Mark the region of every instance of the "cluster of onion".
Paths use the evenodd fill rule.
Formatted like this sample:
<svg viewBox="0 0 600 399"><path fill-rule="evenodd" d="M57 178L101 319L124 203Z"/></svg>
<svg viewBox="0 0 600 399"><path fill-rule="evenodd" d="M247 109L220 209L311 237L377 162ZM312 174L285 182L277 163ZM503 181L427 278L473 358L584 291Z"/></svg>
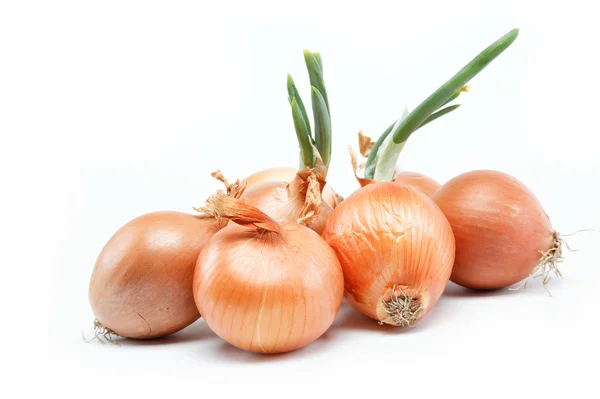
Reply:
<svg viewBox="0 0 600 399"><path fill-rule="evenodd" d="M340 264L332 249L318 233L306 226L318 217L319 208L313 209L314 215L295 222L284 217L278 222L241 199L246 186L238 181L230 185L219 170L212 175L225 184L226 190L219 190L208 199L204 207L196 208L200 215L171 212L155 212L138 217L119 229L104 247L93 270L89 291L91 307L96 317L97 337L110 338L112 334L124 337L143 339L162 337L177 332L202 316L210 328L226 341L240 348L254 352L275 353L290 351L305 346L320 337L331 325L340 308L343 296L343 275ZM307 170L311 182L312 170Z"/></svg>
<svg viewBox="0 0 600 399"><path fill-rule="evenodd" d="M288 76L288 93L300 149L300 168L267 168L231 185L218 170L212 175L223 182L226 188L211 195L197 215L175 212L156 212L140 216L119 229L103 248L92 273L89 295L98 333L141 339L161 337L177 332L202 316L212 330L231 345L253 352L280 353L303 347L320 337L333 323L345 294L352 307L385 325L411 326L436 305L449 280L473 289L490 289L510 286L531 275L542 276L545 285L551 272L559 273L556 265L561 259L563 239L554 231L546 213L531 191L515 178L497 171L479 170L461 174L442 185L421 173L395 170L396 161L410 134L459 106L445 106L466 90L466 83L514 42L519 31L515 29L492 44L414 110L391 125L375 143L359 132L360 153L367 160L359 167L356 155L351 151L353 170L361 187L342 201L325 180L331 155L331 126L327 97L322 78L322 62L319 53L304 52L311 81L315 134L311 133L309 120L293 82Z"/></svg>
<svg viewBox="0 0 600 399"><path fill-rule="evenodd" d="M326 183L325 178L331 156L331 125L320 54L304 51L310 78L315 130L313 136L306 112L292 79L288 75L288 93L300 149L300 169L277 168L261 171L230 185L219 170L212 175L225 184L226 190L212 196L196 215L177 212L155 212L135 218L117 231L101 251L92 274L89 290L90 303L94 314L97 337L116 335L138 339L162 337L178 331L194 322L202 314L207 323L219 336L240 348L268 353L289 351L304 346L322 335L331 324L341 304L343 293L343 277L340 265L333 251L320 235L331 212L342 199ZM245 309L238 313L239 306L227 301L235 301Z"/></svg>
<svg viewBox="0 0 600 399"><path fill-rule="evenodd" d="M89 301L96 319L95 323L96 331L108 338L110 334L139 339L162 337L176 332L191 324L200 317L191 292L192 278L198 256L213 235L227 225L226 220L213 217L207 214L195 215L181 212L161 211L142 215L126 223L111 237L102 249L93 268L89 286ZM237 183L230 185L219 172L213 176L225 183L227 197L238 198L243 192L242 186Z"/></svg>

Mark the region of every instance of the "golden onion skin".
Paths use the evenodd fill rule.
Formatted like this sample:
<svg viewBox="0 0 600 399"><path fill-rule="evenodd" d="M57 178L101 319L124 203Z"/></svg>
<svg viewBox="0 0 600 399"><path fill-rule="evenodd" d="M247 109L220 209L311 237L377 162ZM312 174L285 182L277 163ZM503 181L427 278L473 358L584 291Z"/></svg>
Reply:
<svg viewBox="0 0 600 399"><path fill-rule="evenodd" d="M310 229L297 223L279 223L280 235L272 232L259 232L231 223L213 237L199 256L194 278L194 295L199 309L210 328L224 340L241 349L261 353L280 353L292 351L310 344L324 334L332 324L339 310L343 297L343 273L334 252L320 236Z"/></svg>
<svg viewBox="0 0 600 399"><path fill-rule="evenodd" d="M296 188L283 181L267 181L259 184L258 183L246 189L241 197L245 202L259 209L278 222L284 221L289 222L296 222L305 203L305 196L301 195ZM329 204L323 200L320 205L318 217L311 223L306 225L319 234L322 234L329 216L333 210Z"/></svg>
<svg viewBox="0 0 600 399"><path fill-rule="evenodd" d="M441 186L441 184L432 178L417 172L407 171L402 171L397 174L394 178L394 182L408 185L421 191L431 198L435 193Z"/></svg>
<svg viewBox="0 0 600 399"><path fill-rule="evenodd" d="M491 170L474 170L454 177L442 186L434 195L433 199L446 216L452 226L456 240L456 257L451 278L455 283L468 288L485 290L508 287L528 277L540 261L541 253L553 247L554 231L548 216L535 196L522 182L511 176L502 172Z"/></svg>
<svg viewBox="0 0 600 399"><path fill-rule="evenodd" d="M119 229L105 245L96 261L91 277L89 288L89 299L93 313L102 326L123 337L142 339L156 338L172 334L191 324L200 317L193 298L192 285L193 273L198 255L211 236L219 230L219 224L212 218L202 218L181 212L165 211L145 214L132 220Z"/></svg>
<svg viewBox="0 0 600 399"><path fill-rule="evenodd" d="M275 181L290 183L296 176L298 169L286 167L275 167L262 170L251 175L242 180L241 184L245 183L248 189L252 187L252 186L266 182ZM323 200L333 209L341 202L339 195L334 191L330 184L326 184L322 193Z"/></svg>
<svg viewBox="0 0 600 399"><path fill-rule="evenodd" d="M386 322L381 313L381 306L389 300L392 294L407 295L416 301L418 308L413 321L426 315L436 303L447 285L452 269L455 251L454 237L449 223L434 202L422 192L409 186L392 182L377 182L358 189L341 203L330 216L323 235L325 239L335 251L344 271L345 291L348 302L361 313L381 322ZM400 323L388 322L393 325L405 325Z"/></svg>

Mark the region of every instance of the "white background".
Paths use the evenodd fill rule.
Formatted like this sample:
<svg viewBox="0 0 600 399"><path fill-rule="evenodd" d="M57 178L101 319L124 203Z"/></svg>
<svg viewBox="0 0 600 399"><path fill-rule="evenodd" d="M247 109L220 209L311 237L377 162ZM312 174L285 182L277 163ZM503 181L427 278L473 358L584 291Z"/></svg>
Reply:
<svg viewBox="0 0 600 399"><path fill-rule="evenodd" d="M271 357L247 354L221 341L202 320L166 340L149 342L122 342L121 347L83 342L82 333L91 338L93 317L87 301L87 284L97 254L116 228L143 212L164 209L190 211L219 186L208 174L219 167L229 178L239 178L265 167L297 165L297 148L286 92L286 73L291 72L306 103L310 101L302 49L322 52L334 130L334 154L328 181L345 197L357 188L349 163L347 144L355 145L358 129L375 137L400 115L404 103L412 108L490 43L515 26L522 30L517 42L472 81L472 91L460 99L464 107L413 135L400 158L400 167L425 173L443 182L459 173L476 168L496 168L520 178L539 196L556 229L565 234L583 228L600 228L600 164L597 114L600 86L597 41L600 31L591 1L546 2L520 1L484 2L448 1L343 2L154 2L149 1L57 2L6 1L0 7L0 162L2 177L2 363L6 365L2 397L23 397L30 393L82 398L270 397L413 396L510 397L595 396L597 382L599 282L598 248L600 233L582 233L568 239L578 252L567 253L563 280L552 280L550 298L537 283L523 291L473 295L451 284L437 306L415 329L385 329L344 305L333 327L317 342L297 352Z"/></svg>

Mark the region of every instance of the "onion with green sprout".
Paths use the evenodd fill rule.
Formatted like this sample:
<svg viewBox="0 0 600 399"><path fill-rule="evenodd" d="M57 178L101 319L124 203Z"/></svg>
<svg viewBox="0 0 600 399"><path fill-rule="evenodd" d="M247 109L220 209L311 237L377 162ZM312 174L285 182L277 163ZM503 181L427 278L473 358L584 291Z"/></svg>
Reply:
<svg viewBox="0 0 600 399"><path fill-rule="evenodd" d="M398 326L410 326L419 320L434 307L448 283L459 249L451 225L444 213L430 197L408 185L394 183L397 158L411 134L421 127L456 108L449 103L456 99L467 83L513 43L519 33L515 28L488 47L411 112L392 124L370 149L365 167L365 178L371 181L346 198L332 213L322 235L336 253L343 269L346 295L349 303L357 310L383 324Z"/></svg>
<svg viewBox="0 0 600 399"><path fill-rule="evenodd" d="M292 118L300 150L299 168L271 168L253 174L242 180L242 184L246 184L246 190L241 199L265 213L276 221L293 221L302 223L321 234L330 213L342 199L326 182L327 174L331 159L332 147L332 131L329 102L323 76L323 66L321 54L304 50L304 57L310 80L313 123L309 119L307 111L291 75L287 76L287 89Z"/></svg>

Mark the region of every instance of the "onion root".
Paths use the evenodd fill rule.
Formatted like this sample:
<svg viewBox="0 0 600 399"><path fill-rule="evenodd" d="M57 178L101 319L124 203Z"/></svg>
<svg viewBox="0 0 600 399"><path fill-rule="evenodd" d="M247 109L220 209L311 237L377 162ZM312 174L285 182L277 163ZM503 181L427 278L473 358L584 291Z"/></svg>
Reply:
<svg viewBox="0 0 600 399"><path fill-rule="evenodd" d="M407 286L393 286L382 298L377 307L377 315L380 319L379 324L382 325L386 324L394 326L398 326L402 327L411 326L421 317L423 308L422 297L418 291Z"/></svg>
<svg viewBox="0 0 600 399"><path fill-rule="evenodd" d="M565 239L556 231L553 234L553 244L547 251L540 250L541 256L540 261L530 274L531 279L542 278L542 284L547 293L552 296L547 286L551 279L553 274L558 278L562 278L562 274L558 266L563 260L563 249L565 246L568 250L573 251L569 246ZM525 279L521 284L513 288L509 288L509 290L518 290L526 287L529 279Z"/></svg>

